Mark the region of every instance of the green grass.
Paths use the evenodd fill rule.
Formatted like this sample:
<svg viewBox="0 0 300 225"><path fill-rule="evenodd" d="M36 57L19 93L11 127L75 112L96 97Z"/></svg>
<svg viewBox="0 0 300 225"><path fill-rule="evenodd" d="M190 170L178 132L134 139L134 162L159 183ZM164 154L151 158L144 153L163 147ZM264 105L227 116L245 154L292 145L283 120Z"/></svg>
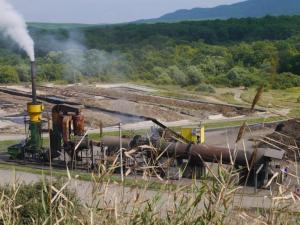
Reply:
<svg viewBox="0 0 300 225"><path fill-rule="evenodd" d="M261 118L248 118L236 120L223 121L213 122L205 122L203 123L206 129L213 129L231 127L238 126L242 125L245 120L249 125L250 125L258 123L266 123L280 121L286 119L285 117L277 116L273 116L275 117ZM148 129L142 129L140 130L127 130L122 132L122 135L129 136L127 137L132 137L135 135L144 135L150 130ZM106 136L117 136L119 135L119 131L114 131L110 132L104 132L105 137ZM93 140L98 140L99 142L100 137L99 133L93 133L88 136ZM181 128L181 126L176 126L178 127L169 127L173 130L177 132L180 132Z"/></svg>
<svg viewBox="0 0 300 225"><path fill-rule="evenodd" d="M300 96L300 88L288 88L290 89L282 90L269 90L264 92L259 102L258 101L258 105L266 108L270 107L277 108L287 108L291 109L298 108L300 107L300 103L297 101ZM253 96L255 96L256 92L257 91L253 88L247 90L242 93L241 98L246 102L251 103L253 100Z"/></svg>
<svg viewBox="0 0 300 225"><path fill-rule="evenodd" d="M235 99L234 95L236 95L233 92L229 91L228 92L220 94L216 94L213 96L217 99L227 103L228 104L235 105L248 106L250 105L246 105L246 104Z"/></svg>
<svg viewBox="0 0 300 225"><path fill-rule="evenodd" d="M246 118L241 120L233 121L216 122L212 122L204 123L205 127L208 129L223 128L242 125L245 120L248 124L248 125L252 125L258 123L267 123L279 121L286 119L285 117L277 116L273 116L275 117L259 118Z"/></svg>
<svg viewBox="0 0 300 225"><path fill-rule="evenodd" d="M300 116L300 106L299 108L295 108L290 111L288 115L290 117L295 118L299 118Z"/></svg>
<svg viewBox="0 0 300 225"><path fill-rule="evenodd" d="M291 88L284 90L269 90L263 93L263 94L259 102L258 101L258 106L261 106L267 108L271 108L279 110L285 109L289 109L290 111L287 116L291 118L296 118L300 117L300 103L298 102L300 98L300 87ZM249 103L251 103L253 97L251 96L255 95L256 90L254 89L249 89L242 94L241 98L245 101Z"/></svg>
<svg viewBox="0 0 300 225"><path fill-rule="evenodd" d="M21 141L15 140L7 140L3 141L0 141L0 152L4 152L8 150L7 149L8 147L19 143Z"/></svg>

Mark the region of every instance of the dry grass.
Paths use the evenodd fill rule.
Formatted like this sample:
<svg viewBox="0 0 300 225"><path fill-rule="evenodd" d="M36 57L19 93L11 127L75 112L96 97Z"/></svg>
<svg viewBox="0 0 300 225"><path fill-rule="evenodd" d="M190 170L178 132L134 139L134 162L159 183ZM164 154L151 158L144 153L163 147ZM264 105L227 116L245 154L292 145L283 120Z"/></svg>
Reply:
<svg viewBox="0 0 300 225"><path fill-rule="evenodd" d="M273 191L268 197L271 203L267 208L249 208L245 209L235 201L235 196L241 195L240 191L241 187L236 185L237 170L232 166L224 166L220 164L214 170L207 164L208 175L212 179L204 179L200 182L191 182L192 184L169 191L155 192L150 192L146 183L144 188L133 189L129 196L121 182L117 184L106 178L111 175L118 165L107 168L101 165L97 173L93 173L91 201L83 203L79 201L71 187L72 178L67 170L68 179L62 180L43 180L35 184L28 185L16 183L11 186L1 187L0 208L0 224L6 225L15 224L130 224L229 224L295 224L300 222L300 215L295 207L300 203L297 195L293 193L294 187L286 183L278 183L279 174L274 174L267 186L271 185ZM289 179L299 179L296 171L290 170ZM112 196L108 196L111 188L117 186L119 191Z"/></svg>
<svg viewBox="0 0 300 225"><path fill-rule="evenodd" d="M73 179L67 170L67 180L57 180L50 175L37 184L25 185L17 182L10 186L0 187L0 225L27 224L82 224L86 225L107 224L149 224L153 225L202 224L300 224L299 205L300 201L299 194L296 189L300 187L300 180L297 160L283 162L290 165L287 176L278 171L274 171L265 187L264 196L254 195L249 196L245 187L237 185L237 178L240 171L233 165L224 165L220 162L217 166L205 165L208 174L199 181L194 179L185 186L178 186L174 189L150 190L147 181L143 187L131 188L125 187L124 183L110 178L119 166L118 156L112 166L107 167L100 165L97 171L92 173L91 190L88 201L79 201L72 185ZM146 181L150 176L155 176L160 180L157 169L161 169L157 162L157 158L153 158L144 169L143 174ZM237 141L243 141L243 134L245 129L249 129L245 123L240 130ZM245 207L244 203L248 197L255 203L251 206ZM267 202L260 207L254 204L260 201ZM251 162L244 169L248 170L252 168ZM126 157L134 157L128 151ZM168 184L168 180L160 182ZM152 145L145 148L152 149Z"/></svg>

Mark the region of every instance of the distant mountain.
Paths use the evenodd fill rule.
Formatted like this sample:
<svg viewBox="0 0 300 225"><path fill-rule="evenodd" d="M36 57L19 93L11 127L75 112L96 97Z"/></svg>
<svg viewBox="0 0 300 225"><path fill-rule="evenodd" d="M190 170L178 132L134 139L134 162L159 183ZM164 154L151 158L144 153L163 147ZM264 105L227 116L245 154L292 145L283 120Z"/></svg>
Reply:
<svg viewBox="0 0 300 225"><path fill-rule="evenodd" d="M195 20L218 19L238 18L247 17L262 17L268 15L278 16L279 15L300 15L300 0L249 0L243 2L237 3L230 5L223 5L212 8L195 8L188 10L179 10L172 13L166 14L161 17L156 19L139 21L140 22L172 22L186 20Z"/></svg>

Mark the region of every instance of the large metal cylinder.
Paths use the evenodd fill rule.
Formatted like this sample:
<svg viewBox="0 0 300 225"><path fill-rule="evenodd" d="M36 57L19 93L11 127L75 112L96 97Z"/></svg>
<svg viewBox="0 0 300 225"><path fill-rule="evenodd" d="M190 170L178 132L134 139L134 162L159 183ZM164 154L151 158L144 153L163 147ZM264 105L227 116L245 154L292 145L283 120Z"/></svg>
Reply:
<svg viewBox="0 0 300 225"><path fill-rule="evenodd" d="M30 122L29 128L30 130L30 139L27 143L27 144L29 148L27 149L28 151L29 152L34 154L40 152L42 148L42 143L41 126L41 122Z"/></svg>
<svg viewBox="0 0 300 225"><path fill-rule="evenodd" d="M102 138L100 143L98 143L104 146L107 146L109 148L119 148L120 142L120 138L118 137L106 136ZM131 140L130 138L122 138L122 147L126 149L129 149Z"/></svg>
<svg viewBox="0 0 300 225"><path fill-rule="evenodd" d="M64 144L68 143L70 141L71 129L71 123L72 117L70 116L63 116L62 125L62 135Z"/></svg>
<svg viewBox="0 0 300 225"><path fill-rule="evenodd" d="M264 157L264 151L260 149L251 149L251 151L237 150L219 147L206 145L202 144L187 144L179 142L169 142L164 139L160 139L158 140L152 140L151 143L161 153L166 156L184 159L189 159L195 164L201 166L203 165L203 162L208 162L228 164L232 164L240 166L245 166L249 165L253 162L255 164L261 163ZM148 140L140 139L136 139L122 138L122 144L124 148L129 149L133 147L138 147L141 145L149 145ZM118 148L120 141L118 137L105 137L101 139L101 144L113 150Z"/></svg>
<svg viewBox="0 0 300 225"><path fill-rule="evenodd" d="M243 166L250 165L252 159L255 164L262 160L264 155L264 151L259 150L255 151L256 150L249 151L237 150L212 146L206 145L200 144L202 145L196 144L186 144L178 142L166 142L163 138L154 143L156 148L157 148L161 151L166 155L173 156L177 158L189 158L195 162L199 162L199 165L203 164L202 160L205 162L221 162L225 164L233 164Z"/></svg>
<svg viewBox="0 0 300 225"><path fill-rule="evenodd" d="M85 132L84 121L84 116L80 114L78 115L73 116L73 123L74 135L81 136L83 136Z"/></svg>

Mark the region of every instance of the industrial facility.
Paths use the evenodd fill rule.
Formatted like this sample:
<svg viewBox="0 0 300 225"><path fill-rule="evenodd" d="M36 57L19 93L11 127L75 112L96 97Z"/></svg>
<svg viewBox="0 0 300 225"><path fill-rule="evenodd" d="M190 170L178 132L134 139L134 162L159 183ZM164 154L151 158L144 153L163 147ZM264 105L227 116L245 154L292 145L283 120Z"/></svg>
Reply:
<svg viewBox="0 0 300 225"><path fill-rule="evenodd" d="M91 139L85 124L86 120L83 109L98 108L87 101L86 105L51 96L38 96L35 78L35 63L31 61L32 94L1 88L1 92L12 95L31 98L31 102L27 102L27 113L29 120L25 120L26 139L19 144L8 147L9 162L24 162L29 164L33 163L43 165L50 165L56 167L67 167L76 170L82 170L91 171L99 169L102 165L115 167L115 173L121 174L122 178L126 176L135 175L159 177L159 179L168 179L195 178L200 180L206 173L209 164L233 165L238 172L237 183L258 187L263 187L274 172L274 168L280 168L280 162L290 155L290 148L285 149L277 143L276 138L272 140L267 136L246 149L239 146L225 147L210 145L206 143L206 129L201 123L182 127L176 131L162 123L158 119L147 116L139 115L139 116L124 112L118 112L127 118L136 117L140 120L152 122L151 130L142 134L128 135L122 133L122 122L115 124L118 128L118 135L109 136L103 134L104 120L98 124L99 134L99 140ZM286 121L279 124L272 124L278 137L284 137ZM245 124L239 130L236 143L242 139L245 131ZM47 113L47 118L43 118L45 108L43 103L51 103L51 109ZM117 112L106 108L106 111L113 114ZM247 111L246 107L237 109L237 111ZM49 144L42 142L48 138ZM223 108L233 106L222 106ZM184 101L183 104L190 104ZM286 123L294 123L289 121Z"/></svg>

